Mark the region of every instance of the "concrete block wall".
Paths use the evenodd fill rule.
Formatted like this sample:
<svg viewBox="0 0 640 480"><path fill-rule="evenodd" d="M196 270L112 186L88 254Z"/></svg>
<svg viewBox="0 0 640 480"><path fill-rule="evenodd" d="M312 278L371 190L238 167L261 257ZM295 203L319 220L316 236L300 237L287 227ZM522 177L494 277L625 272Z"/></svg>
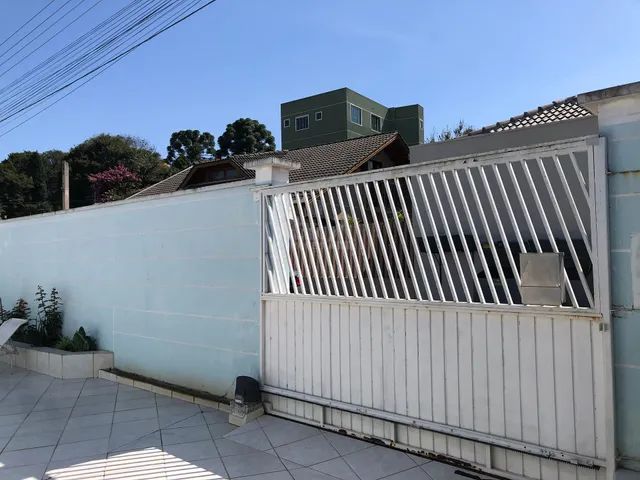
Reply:
<svg viewBox="0 0 640 480"><path fill-rule="evenodd" d="M616 443L622 466L640 471L640 307L633 299L634 289L640 289L640 272L632 272L632 236L640 234L640 97L633 96L610 101L597 106L600 125L600 133L607 138L608 179L609 199L611 286L615 391Z"/></svg>
<svg viewBox="0 0 640 480"><path fill-rule="evenodd" d="M259 376L259 313L260 257L259 202L253 200L252 181L236 183L177 193L152 199L142 199L0 222L0 296L6 306L22 296L32 304L37 284L49 290L53 287L59 288L64 303L65 333L70 334L82 325L97 338L101 349L113 351L117 368L219 395L232 396L235 377L239 375Z"/></svg>

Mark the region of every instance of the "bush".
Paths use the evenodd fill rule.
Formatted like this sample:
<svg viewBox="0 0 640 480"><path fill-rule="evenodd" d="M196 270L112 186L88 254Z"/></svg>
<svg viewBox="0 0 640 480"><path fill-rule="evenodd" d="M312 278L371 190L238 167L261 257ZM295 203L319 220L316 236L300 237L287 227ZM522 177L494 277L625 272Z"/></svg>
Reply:
<svg viewBox="0 0 640 480"><path fill-rule="evenodd" d="M74 352L82 352L96 350L97 346L95 339L91 336L87 335L83 327L80 327L73 336L72 338L64 336L59 339L54 348Z"/></svg>

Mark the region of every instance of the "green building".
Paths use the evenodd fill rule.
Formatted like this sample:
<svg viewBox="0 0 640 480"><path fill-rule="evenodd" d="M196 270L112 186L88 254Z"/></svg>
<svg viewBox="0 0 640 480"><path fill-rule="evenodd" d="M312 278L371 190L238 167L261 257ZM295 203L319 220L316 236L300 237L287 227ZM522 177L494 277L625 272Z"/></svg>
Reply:
<svg viewBox="0 0 640 480"><path fill-rule="evenodd" d="M339 89L295 100L281 104L282 149L290 150L336 142L379 133L398 132L409 146L424 143L423 107L417 104L398 107L387 107L348 88Z"/></svg>

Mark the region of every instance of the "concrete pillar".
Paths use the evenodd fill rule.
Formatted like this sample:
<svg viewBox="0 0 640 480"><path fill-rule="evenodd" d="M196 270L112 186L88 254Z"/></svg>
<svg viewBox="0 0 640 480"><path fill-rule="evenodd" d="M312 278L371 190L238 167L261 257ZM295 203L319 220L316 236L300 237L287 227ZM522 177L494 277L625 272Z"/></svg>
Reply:
<svg viewBox="0 0 640 480"><path fill-rule="evenodd" d="M255 184L261 186L276 185L280 185L289 183L289 172L300 168L300 164L298 163L285 160L274 155L274 156L247 162L243 164L244 169L255 170Z"/></svg>

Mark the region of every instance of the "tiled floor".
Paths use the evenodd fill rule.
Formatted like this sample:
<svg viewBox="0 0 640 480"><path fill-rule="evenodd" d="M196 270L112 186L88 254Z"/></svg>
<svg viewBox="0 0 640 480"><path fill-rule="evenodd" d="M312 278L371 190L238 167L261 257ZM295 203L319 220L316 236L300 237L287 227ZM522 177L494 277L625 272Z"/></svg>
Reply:
<svg viewBox="0 0 640 480"><path fill-rule="evenodd" d="M294 480L363 480L386 479L427 480L464 479L455 474L453 467L307 426L266 415L238 429L228 424L226 413L158 395L142 390L98 379L82 380L61 380L0 364L0 480L30 480L34 479L71 480L159 479L176 480L235 479Z"/></svg>

